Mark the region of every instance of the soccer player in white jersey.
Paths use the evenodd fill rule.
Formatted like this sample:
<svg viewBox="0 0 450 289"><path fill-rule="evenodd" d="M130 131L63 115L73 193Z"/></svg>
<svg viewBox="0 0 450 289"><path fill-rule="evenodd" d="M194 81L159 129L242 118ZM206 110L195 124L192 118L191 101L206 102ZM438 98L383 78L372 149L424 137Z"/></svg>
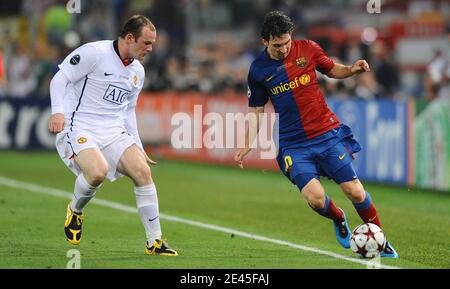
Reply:
<svg viewBox="0 0 450 289"><path fill-rule="evenodd" d="M76 246L81 240L83 217L83 209L94 196L106 177L112 182L123 175L130 177L134 183L134 189L138 211L146 233L147 239L145 253L151 255L177 256L178 252L169 248L166 242L162 240L157 193L149 166L156 164L144 151L138 132L135 111L138 96L142 88L145 77L144 69L140 62L152 50L152 46L156 39L156 28L144 15L134 15L126 22L118 39L87 43L71 52L59 66L60 70L55 75L50 84L50 91L52 107L52 114L49 121L49 130L56 134L56 148L62 160L77 176L72 199L68 206L65 224L65 233L68 241Z"/></svg>

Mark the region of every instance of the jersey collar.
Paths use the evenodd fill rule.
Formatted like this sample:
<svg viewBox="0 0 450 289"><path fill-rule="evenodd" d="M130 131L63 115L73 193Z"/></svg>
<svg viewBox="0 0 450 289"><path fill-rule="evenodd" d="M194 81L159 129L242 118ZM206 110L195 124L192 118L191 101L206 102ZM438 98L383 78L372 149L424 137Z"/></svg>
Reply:
<svg viewBox="0 0 450 289"><path fill-rule="evenodd" d="M113 47L116 53L121 61L125 67L132 63L135 60L133 59L129 60L129 59L124 60L121 58L118 46L118 41L117 39L113 41Z"/></svg>

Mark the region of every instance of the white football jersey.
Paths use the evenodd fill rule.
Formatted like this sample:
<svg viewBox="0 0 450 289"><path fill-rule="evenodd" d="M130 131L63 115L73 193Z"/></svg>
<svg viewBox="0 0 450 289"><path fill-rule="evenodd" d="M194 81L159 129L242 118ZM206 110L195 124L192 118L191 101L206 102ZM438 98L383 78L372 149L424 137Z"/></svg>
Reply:
<svg viewBox="0 0 450 289"><path fill-rule="evenodd" d="M76 49L66 57L58 67L70 81L65 91L64 100L64 111L66 119L66 130L77 129L95 131L126 131L126 119L129 112L134 114L138 95L144 83L145 73L142 65L137 59L125 67L114 48L112 39L88 43Z"/></svg>

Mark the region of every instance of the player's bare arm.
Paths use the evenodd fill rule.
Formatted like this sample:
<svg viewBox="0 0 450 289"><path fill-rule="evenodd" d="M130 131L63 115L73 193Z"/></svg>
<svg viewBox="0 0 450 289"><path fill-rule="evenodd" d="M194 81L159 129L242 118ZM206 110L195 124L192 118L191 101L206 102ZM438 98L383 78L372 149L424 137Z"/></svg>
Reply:
<svg viewBox="0 0 450 289"><path fill-rule="evenodd" d="M250 145L254 140L259 132L261 119L261 114L264 113L264 106L260 107L249 107L249 113L250 115L248 128L246 129L245 140L245 147L240 149L236 151L234 158L240 168L243 168L243 160L246 155L251 151Z"/></svg>
<svg viewBox="0 0 450 289"><path fill-rule="evenodd" d="M366 60L357 60L353 65L349 66L337 63L336 62L334 66L326 75L332 78L341 79L349 77L359 73L366 72L370 71L370 68Z"/></svg>

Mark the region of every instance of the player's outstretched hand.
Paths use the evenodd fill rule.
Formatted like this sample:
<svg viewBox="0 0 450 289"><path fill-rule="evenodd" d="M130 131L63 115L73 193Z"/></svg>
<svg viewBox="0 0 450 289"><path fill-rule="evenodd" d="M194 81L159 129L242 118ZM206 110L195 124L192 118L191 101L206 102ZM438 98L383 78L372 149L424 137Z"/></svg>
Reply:
<svg viewBox="0 0 450 289"><path fill-rule="evenodd" d="M249 153L251 149L247 148L243 148L238 150L237 150L235 154L234 159L238 164L238 165L242 170L243 166L243 160L245 156Z"/></svg>
<svg viewBox="0 0 450 289"><path fill-rule="evenodd" d="M368 61L362 60L357 60L351 67L352 74L353 73L359 73L366 72L370 71L370 68L367 62Z"/></svg>
<svg viewBox="0 0 450 289"><path fill-rule="evenodd" d="M55 134L60 132L64 129L65 125L65 117L63 113L56 113L52 115L51 116L49 120L48 127L50 132L55 133Z"/></svg>

